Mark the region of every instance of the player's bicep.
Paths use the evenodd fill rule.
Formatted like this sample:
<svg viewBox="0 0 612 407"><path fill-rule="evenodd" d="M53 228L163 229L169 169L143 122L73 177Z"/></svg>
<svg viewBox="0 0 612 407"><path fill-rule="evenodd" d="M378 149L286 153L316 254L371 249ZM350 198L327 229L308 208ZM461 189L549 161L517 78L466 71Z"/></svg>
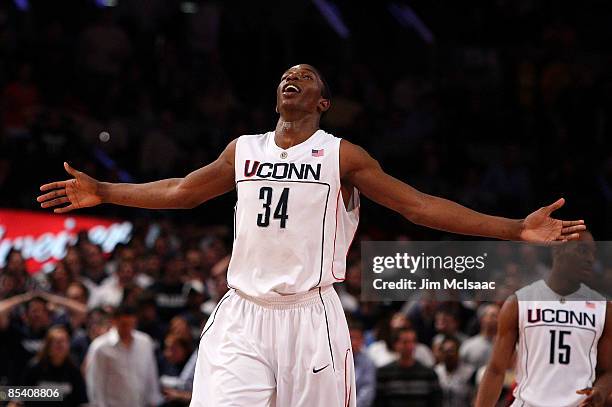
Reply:
<svg viewBox="0 0 612 407"><path fill-rule="evenodd" d="M406 216L413 212L416 206L425 205L427 195L384 172L379 163L362 148L342 139L340 154L341 172L343 179L358 188L360 192L373 201Z"/></svg>
<svg viewBox="0 0 612 407"><path fill-rule="evenodd" d="M215 161L201 168L190 173L180 181L177 187L178 193L182 198L187 200L194 206L227 192L233 189L235 184L235 174L234 165L236 140L233 140Z"/></svg>
<svg viewBox="0 0 612 407"><path fill-rule="evenodd" d="M499 315L497 332L491 358L487 367L499 373L504 372L510 365L515 349L518 336L518 301L515 296L511 296L503 305Z"/></svg>

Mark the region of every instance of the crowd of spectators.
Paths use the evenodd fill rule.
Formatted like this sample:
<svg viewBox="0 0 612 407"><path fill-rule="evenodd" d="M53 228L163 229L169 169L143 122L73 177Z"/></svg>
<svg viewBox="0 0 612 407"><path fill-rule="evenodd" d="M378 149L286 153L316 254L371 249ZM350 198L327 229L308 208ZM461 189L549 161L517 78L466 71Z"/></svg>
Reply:
<svg viewBox="0 0 612 407"><path fill-rule="evenodd" d="M91 405L146 406L154 405L175 406L187 405L190 398L200 337L204 326L227 289L227 273L231 251L231 230L223 226L193 230L167 222L141 222L134 230L130 241L107 253L89 240L87 233L79 233L77 243L68 247L62 260L35 273L28 271L22 254L14 249L8 254L6 264L0 271L0 378L0 385L39 385L56 386L65 392L65 405L78 405L89 401ZM348 319L355 364L358 406L422 406L461 407L470 405L491 353L501 302L481 301L473 298L445 302L428 293L413 301L363 301L362 289L359 242L349 252L346 280L335 286ZM498 264L515 281L521 277L516 270L522 270L522 275L533 275L535 270L545 276L550 265L529 250L515 249ZM511 400L514 372L508 371L501 405ZM368 237L360 232L357 242Z"/></svg>

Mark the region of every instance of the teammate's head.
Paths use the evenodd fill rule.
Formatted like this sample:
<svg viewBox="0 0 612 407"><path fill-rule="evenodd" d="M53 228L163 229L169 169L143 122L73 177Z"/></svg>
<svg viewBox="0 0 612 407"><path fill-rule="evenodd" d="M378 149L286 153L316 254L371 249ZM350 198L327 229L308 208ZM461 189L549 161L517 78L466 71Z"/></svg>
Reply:
<svg viewBox="0 0 612 407"><path fill-rule="evenodd" d="M596 247L592 234L587 231L580 232L579 240L564 243L554 246L552 250L553 254L553 270L557 273L561 273L564 279L574 282L583 282L588 281L592 274L593 267L595 262Z"/></svg>
<svg viewBox="0 0 612 407"><path fill-rule="evenodd" d="M283 116L297 116L309 114L315 114L320 115L329 109L331 105L331 94L326 81L319 71L313 66L306 64L300 64L292 67L283 73L279 84L277 88L277 99L276 110Z"/></svg>

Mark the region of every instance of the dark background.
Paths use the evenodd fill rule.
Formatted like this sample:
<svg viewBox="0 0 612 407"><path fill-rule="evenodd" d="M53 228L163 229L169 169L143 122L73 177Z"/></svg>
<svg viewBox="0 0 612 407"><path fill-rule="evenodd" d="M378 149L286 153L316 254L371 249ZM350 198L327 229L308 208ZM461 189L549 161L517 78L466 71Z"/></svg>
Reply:
<svg viewBox="0 0 612 407"><path fill-rule="evenodd" d="M100 7L102 2L29 0L29 11L16 7L28 2L0 1L0 102L3 110L0 131L0 206L34 209L38 185L52 179L64 178L62 160L100 179L144 181L185 174L213 160L228 142L239 135L269 131L275 125L275 88L284 69L298 63L312 63L325 74L333 92L332 108L321 127L365 147L392 174L422 190L454 199L475 209L517 218L563 195L568 203L558 216L584 218L598 240L608 239L612 232L612 157L609 139L611 36L611 14L604 1L474 1L470 2L412 1L410 5L434 36L429 44L413 29L400 25L388 8L390 2L335 2L351 35L343 40L328 24L311 1L270 1L266 2L214 1L194 2L196 13L184 13L185 2L157 0L119 1L116 7ZM234 197L229 195L189 212L158 213L99 207L93 213L141 217L173 217L177 222L230 223ZM413 226L399 216L365 202L361 229L379 237L404 233L414 238L440 238L441 234ZM97 135L108 130L111 140L102 144Z"/></svg>

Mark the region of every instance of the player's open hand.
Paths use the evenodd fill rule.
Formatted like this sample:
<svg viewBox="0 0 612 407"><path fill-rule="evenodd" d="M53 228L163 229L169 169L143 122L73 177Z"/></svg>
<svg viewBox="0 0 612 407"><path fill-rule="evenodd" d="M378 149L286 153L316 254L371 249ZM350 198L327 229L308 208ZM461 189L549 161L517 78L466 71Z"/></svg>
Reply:
<svg viewBox="0 0 612 407"><path fill-rule="evenodd" d="M84 173L73 169L68 163L64 162L64 167L67 172L75 178L67 180L49 183L40 187L40 191L50 191L42 195L38 196L37 200L41 205L42 208L49 208L54 207L54 213L64 213L76 209L94 206L100 204L102 200L99 194L99 181L98 181ZM64 204L69 204L65 206L57 207Z"/></svg>
<svg viewBox="0 0 612 407"><path fill-rule="evenodd" d="M588 397L584 399L578 407L604 407L605 399L604 395L602 393L599 389L595 387L596 388L586 388L576 391L577 394L586 395Z"/></svg>
<svg viewBox="0 0 612 407"><path fill-rule="evenodd" d="M583 220L565 221L555 219L551 217L552 212L564 206L565 200L562 198L552 204L541 208L527 216L523 222L523 229L520 236L521 240L538 243L548 243L558 241L578 240L579 236L579 232L586 230Z"/></svg>

